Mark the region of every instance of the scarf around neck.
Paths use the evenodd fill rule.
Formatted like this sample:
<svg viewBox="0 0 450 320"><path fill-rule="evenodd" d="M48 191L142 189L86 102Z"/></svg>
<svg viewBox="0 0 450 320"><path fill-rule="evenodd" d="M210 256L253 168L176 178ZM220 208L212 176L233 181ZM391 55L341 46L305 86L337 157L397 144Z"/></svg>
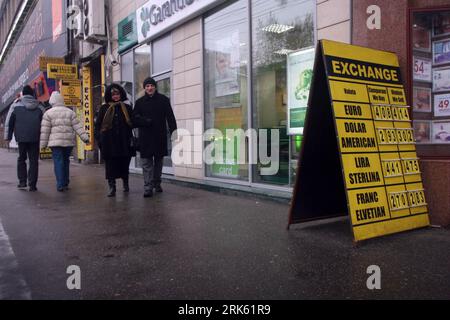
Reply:
<svg viewBox="0 0 450 320"><path fill-rule="evenodd" d="M104 132L112 129L113 121L116 110L116 106L120 106L121 111L124 116L126 122L132 129L132 125L128 111L124 103L120 101L120 102L113 103L115 102L110 102L107 110L104 117L101 128L101 132Z"/></svg>

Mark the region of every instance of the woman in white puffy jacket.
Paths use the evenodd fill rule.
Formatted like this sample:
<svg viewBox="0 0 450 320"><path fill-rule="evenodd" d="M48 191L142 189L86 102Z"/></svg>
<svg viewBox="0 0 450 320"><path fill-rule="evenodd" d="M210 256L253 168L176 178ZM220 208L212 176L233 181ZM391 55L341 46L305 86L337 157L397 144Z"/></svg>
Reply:
<svg viewBox="0 0 450 320"><path fill-rule="evenodd" d="M90 140L82 125L73 111L65 106L63 97L56 91L52 93L49 103L53 107L44 114L41 126L40 148L50 147L52 151L52 155L54 163L54 169L57 182L57 191L62 192L68 190L70 173L69 169L70 165L70 157L73 148L76 144L76 134L78 134L83 142L88 143Z"/></svg>

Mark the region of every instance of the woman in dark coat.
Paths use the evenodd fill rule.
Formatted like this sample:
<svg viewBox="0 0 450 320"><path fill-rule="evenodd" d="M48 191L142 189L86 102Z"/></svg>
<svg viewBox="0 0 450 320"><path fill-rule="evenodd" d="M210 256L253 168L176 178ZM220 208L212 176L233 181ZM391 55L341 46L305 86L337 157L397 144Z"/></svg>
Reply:
<svg viewBox="0 0 450 320"><path fill-rule="evenodd" d="M105 92L105 104L101 106L96 119L95 125L96 137L105 163L106 179L108 180L109 190L108 197L114 197L116 192L116 179L122 178L123 182L124 192L129 192L129 169L131 158L135 155L131 147L132 133L132 124L131 119L132 109L131 104L128 100L125 90L119 84L113 84L108 86Z"/></svg>

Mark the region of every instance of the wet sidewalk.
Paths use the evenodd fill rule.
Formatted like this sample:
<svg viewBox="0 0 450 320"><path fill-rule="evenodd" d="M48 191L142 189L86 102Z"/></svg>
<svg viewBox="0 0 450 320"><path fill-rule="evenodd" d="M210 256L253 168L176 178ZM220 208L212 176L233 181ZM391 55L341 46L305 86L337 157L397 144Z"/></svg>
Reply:
<svg viewBox="0 0 450 320"><path fill-rule="evenodd" d="M143 199L143 179L137 175L130 178L131 194L124 194L119 181L117 198L106 198L107 189L103 168L98 166L73 165L71 169L71 190L65 194L56 192L52 161L40 161L39 192L32 193L16 190L16 154L0 149L0 227L3 226L5 236L0 241L0 261L10 261L0 275L0 298L65 299L248 299L252 300L293 299L450 299L450 230L428 228L367 241L357 246L353 245L348 219L340 219L293 226L290 231L286 230L289 208L287 204L249 197L238 197L172 184L163 184L164 192L150 199ZM81 268L81 290L68 290L66 268L72 264ZM369 290L366 284L368 277L367 268L374 264L381 268L381 290Z"/></svg>

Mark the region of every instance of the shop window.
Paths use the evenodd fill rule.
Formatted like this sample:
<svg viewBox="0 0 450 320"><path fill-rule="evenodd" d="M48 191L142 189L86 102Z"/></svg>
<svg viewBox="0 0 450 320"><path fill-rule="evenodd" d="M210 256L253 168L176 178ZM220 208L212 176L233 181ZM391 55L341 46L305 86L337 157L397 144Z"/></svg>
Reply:
<svg viewBox="0 0 450 320"><path fill-rule="evenodd" d="M121 56L121 83L124 88L131 99L133 98L133 52L131 51Z"/></svg>
<svg viewBox="0 0 450 320"><path fill-rule="evenodd" d="M134 50L134 76L135 90L134 95L135 101L141 97L145 95L145 91L143 87L143 83L145 79L149 77L151 73L151 52L150 45L145 44L139 47Z"/></svg>
<svg viewBox="0 0 450 320"><path fill-rule="evenodd" d="M206 166L207 170L206 174L210 177L248 181L249 166L237 160L246 157L239 146L246 143L235 137L232 142L227 144L226 133L228 129L241 129L246 131L248 127L248 94L247 90L248 76L248 53L249 49L248 38L248 19L247 0L240 0L210 15L204 19L204 47L205 119L206 129L218 129L222 135L212 136L207 145L216 150L222 150L222 155L214 154L215 158L220 160Z"/></svg>
<svg viewBox="0 0 450 320"><path fill-rule="evenodd" d="M449 10L429 11L423 12L417 11L412 13L411 37L412 51L412 101L413 123L419 154L423 157L450 156L450 37L450 8Z"/></svg>
<svg viewBox="0 0 450 320"><path fill-rule="evenodd" d="M304 84L310 83L314 56L314 24L315 1L299 1L289 0L277 1L255 0L240 0L220 9L204 18L204 59L205 115L206 129L220 129L222 137L212 137L210 143L223 146L224 164L215 164L207 166L207 176L247 181L251 183L273 184L288 187L293 185L302 139L302 110L295 110L296 118L289 125L295 124L295 130L288 130L288 114L291 110L288 105L288 88L292 88L300 96L305 96L309 91ZM267 145L263 146L258 137L247 138L246 141L232 141L229 145L235 147L230 150L226 149L225 129L267 129ZM279 172L274 175L263 175L263 169L270 165L259 164L259 149L249 148L249 144L269 150L269 157L280 160ZM288 79L289 70L288 61L300 61L307 61L309 67ZM272 130L278 130L280 138L280 147L276 158L270 151L273 143L270 139ZM237 164L237 160L247 159L247 164ZM243 143L246 147L244 156L240 148ZM251 22L248 18L249 12L248 5L251 5ZM257 165L248 165L250 159ZM251 89L247 88L251 82Z"/></svg>
<svg viewBox="0 0 450 320"><path fill-rule="evenodd" d="M252 56L253 66L252 70L253 84L253 125L259 129L279 130L280 136L279 160L280 166L278 173L270 176L262 175L261 170L265 167L260 164L253 166L254 182L290 186L295 180L295 173L302 139L301 132L296 132L300 135L288 135L289 131L294 132L288 128L293 122L288 123L288 114L291 110L288 104L288 86L298 87L299 91L303 85L310 82L312 74L312 69L297 75L288 79L288 64L288 58L291 62L294 55L301 56L309 55L313 61L309 64L313 65L314 54L304 49L314 47L314 13L315 1L276 1L252 0Z"/></svg>
<svg viewBox="0 0 450 320"><path fill-rule="evenodd" d="M172 70L172 39L171 35L158 39L153 42L152 46L153 57L153 61L152 74L156 76L161 74L166 73Z"/></svg>

